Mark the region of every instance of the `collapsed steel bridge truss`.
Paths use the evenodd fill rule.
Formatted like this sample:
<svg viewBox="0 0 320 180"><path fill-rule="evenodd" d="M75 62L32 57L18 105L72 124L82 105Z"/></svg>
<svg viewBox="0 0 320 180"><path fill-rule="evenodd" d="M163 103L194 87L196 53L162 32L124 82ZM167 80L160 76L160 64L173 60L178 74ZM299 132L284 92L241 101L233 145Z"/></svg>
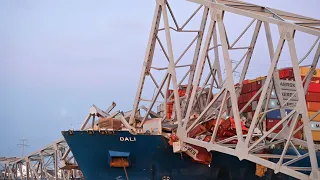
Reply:
<svg viewBox="0 0 320 180"><path fill-rule="evenodd" d="M2 180L1 178L16 180L27 179L49 179L47 180L55 179L68 180L71 178L79 178L84 179L82 173L77 164L76 160L73 156L71 151L64 139L59 139L61 140L56 141L37 151L32 153L27 156L21 158L13 157L8 158L4 157L0 157L0 165L4 164L4 171L2 176L0 176L0 180ZM112 118L116 116L120 117L121 120L125 127L129 130L133 129L134 132L136 129L129 125L128 121L132 111L125 112L119 111L120 110L115 111L116 104L117 103L113 102L106 110L102 110L95 105L91 105L90 111L79 129L90 133L90 131L96 130L99 121L96 119L101 117L108 118ZM144 106L140 106L137 111L147 111L147 108ZM106 129L99 129L99 132L104 134L108 132ZM161 117L153 111L149 112L155 117ZM73 129L69 129L69 133L73 133Z"/></svg>
<svg viewBox="0 0 320 180"><path fill-rule="evenodd" d="M136 112L140 104L147 103L148 111L138 122L136 113L132 113L129 121L131 125L140 128L148 118L150 112L159 101L164 103L164 110L163 121L166 121L166 105L170 102L174 102L175 115L171 120L178 124L177 135L182 143L187 143L203 147L210 151L217 151L235 156L241 160L245 159L272 169L276 173L280 172L299 179L320 179L320 174L316 157L316 152L320 147L314 144L309 123L315 117L308 117L305 95L315 69L318 64L320 52L320 21L316 19L261 6L233 0L190 0L184 3L196 3L200 5L183 24L177 19L169 0L157 0L150 34L140 79L132 112ZM237 135L226 140L216 142L217 124L214 129L211 141L207 142L188 137L188 133L197 125L211 118L215 114L218 124L224 111L226 110L228 101L232 103L231 114L235 120ZM254 67L253 62L258 59L264 65L263 69L267 70L265 82L256 95L247 104L244 108L238 110L238 99L245 79L249 73L249 67ZM288 58L294 72L296 91L293 96L298 96L298 101L295 106L286 105L292 97L284 102L279 84L279 75L278 70L280 66L279 60L284 48L289 49ZM265 132L260 125L268 110L271 93L274 88L280 105L282 120L269 130ZM253 100L259 94L261 94L249 128L248 134L243 134L241 127L241 113ZM199 99L198 87L206 88L215 93L214 97L209 93L206 102L206 106L195 120L190 120ZM178 55L174 47L181 39L171 38L176 34L194 34L194 38L182 53ZM314 40L307 45L310 49L303 58L298 58L297 51L297 35L305 35ZM265 154L257 154L256 151L277 144L283 144L284 148L281 155ZM258 57L253 55L258 46L259 36L264 36L264 51L268 53L267 57ZM143 92L147 90L146 82L149 78L154 83L155 93L148 101ZM312 61L309 65L310 70L307 76L302 80L299 68L309 57ZM248 27L237 27L238 23L233 23L234 19L226 18L231 15L249 19ZM310 157L311 167L294 167L289 165L306 157ZM158 46L164 54L162 61L166 63L165 67L157 67L155 51ZM203 15L198 29L187 29L188 25L197 14ZM183 82L187 85L186 95L179 97L178 89ZM293 135L303 128L305 140L296 139ZM295 156L286 157L286 152L289 147L293 148L297 151ZM158 71L165 71L160 82L156 80L154 74ZM296 149L298 145L308 149L308 153L300 154ZM238 31L238 37L234 38L228 34L230 28L234 31ZM188 57L183 61L189 63L181 63L184 56L188 51L192 51L192 58ZM252 34L250 40L239 45L244 36ZM242 53L241 59L237 61L230 59L237 53ZM234 147L224 143L236 138L237 143ZM303 124L297 130L295 127L299 118L303 118ZM273 131L282 124L285 124L279 134ZM266 159L271 157L278 158L279 162L275 163ZM184 69L182 78L178 78L180 69ZM285 114L284 108L292 109L291 113ZM228 20L232 21L232 27L227 29ZM168 89L173 89L173 96L167 94ZM302 169L311 172L310 174L303 174ZM274 38L278 39L277 45L272 42ZM252 25L254 26L251 34L249 32ZM255 129L258 129L260 133L256 133ZM283 162L289 157L289 161Z"/></svg>
<svg viewBox="0 0 320 180"><path fill-rule="evenodd" d="M68 179L70 176L70 172L63 170L59 168L60 159L66 151L68 147L63 138L34 153L28 156L21 158L6 158L0 159L1 162L5 164L3 176L6 179L43 179L41 178L50 179ZM69 160L71 160L73 156L68 156Z"/></svg>
<svg viewBox="0 0 320 180"><path fill-rule="evenodd" d="M241 160L245 159L262 165L274 170L276 174L280 172L299 179L320 179L316 153L320 146L313 143L309 122L317 115L308 118L305 95L313 73L318 64L320 53L320 20L234 0L190 0L182 3L199 5L181 25L171 5L171 1L157 0L149 39L137 92L132 112L120 117L128 130L137 131L150 116L160 116L154 112L155 104L163 103L165 107L169 103L174 103L175 113L170 122L178 124L177 135L182 143L187 143L203 147L210 151L217 151L236 156ZM79 169L65 141L61 139L40 150L22 158L0 158L0 161L5 163L5 173L7 178L12 179L38 179L42 178L51 179L67 179ZM188 133L199 124L213 118L217 119L217 124L228 107L228 100L232 105L230 115L234 117L236 125L237 136L221 141L216 141L217 125L213 130L211 141L207 142L188 137ZM265 37L265 50L270 57L258 57L260 62L267 65L262 68L267 70L265 83L242 109L238 109L238 100L244 81L250 72L250 68L256 59L254 54L261 36ZM286 42L289 53L288 57L293 68L296 86L296 92L293 96L298 96L298 101L295 106L286 105L291 99L283 100L279 83L279 60ZM261 129L261 124L268 110L267 106L273 89L275 90L280 106L282 120L268 131ZM89 130L95 126L95 117L113 117L120 112L110 113L115 106L114 102L105 112L93 105L80 130ZM243 134L240 123L242 111L260 94L260 98L252 119L248 134ZM310 36L315 41L309 43L310 49L302 58L298 58L296 37L299 33ZM272 146L278 144L284 144L284 149L281 155L254 153L261 149ZM175 34L180 34L184 36L193 37L180 54L174 47L182 39L174 38ZM195 111L201 98L197 87L201 87L201 91L207 88L216 95L208 93L202 109ZM288 146L296 149L297 145L307 148L309 153L301 154L297 151L296 156L285 156ZM312 61L308 65L311 69L305 78L301 79L299 68L310 57ZM163 56L164 67L156 67L155 57L157 47L161 49ZM151 98L143 97L145 92L149 93L146 86L148 78L153 83L156 90ZM229 15L247 18L242 24L247 22L248 26L244 27L237 27L238 23L233 23L233 19L228 19ZM311 167L294 167L290 165L304 158L310 158ZM305 136L304 140L297 139L292 136L303 128ZM232 24L233 31L238 31L238 37L231 36L227 25L229 20ZM186 96L179 97L178 88L182 85L186 85ZM196 18L200 14L199 25L197 29L188 27ZM304 120L302 125L298 129L294 128L300 116ZM232 139L238 140L236 145L225 144ZM279 158L278 163L271 162L266 158ZM274 133L275 129L282 124L284 125L280 132ZM293 110L289 114L285 114L284 109L290 108ZM240 58L236 61L232 59L237 52ZM167 108L161 118L166 121ZM168 89L173 89L173 95L167 95ZM275 50L273 40L274 38L278 39ZM143 108L146 112L141 116L139 110ZM249 43L244 37L251 34ZM193 118L194 112L198 113L199 117ZM157 75L159 71L165 71L161 76ZM301 170L311 172L305 175ZM93 124L88 124L91 117ZM290 160L284 162L284 158ZM162 78L159 83L158 77ZM256 129L260 129L257 134Z"/></svg>
<svg viewBox="0 0 320 180"><path fill-rule="evenodd" d="M3 177L6 179L18 180L23 179L62 179L67 180L67 179L79 177L83 177L81 172L73 155L64 139L60 139L33 153L27 156L20 158L8 158L0 157L0 165L4 163L4 168ZM119 111L109 114L113 110L116 105L117 104L113 102L108 109L103 111L93 104L88 115L81 126L79 130L85 130L90 131L98 123L94 120L98 117L106 117L113 116L119 113ZM89 124L90 120L92 123ZM70 131L73 132L72 128ZM2 178L0 175L0 179Z"/></svg>

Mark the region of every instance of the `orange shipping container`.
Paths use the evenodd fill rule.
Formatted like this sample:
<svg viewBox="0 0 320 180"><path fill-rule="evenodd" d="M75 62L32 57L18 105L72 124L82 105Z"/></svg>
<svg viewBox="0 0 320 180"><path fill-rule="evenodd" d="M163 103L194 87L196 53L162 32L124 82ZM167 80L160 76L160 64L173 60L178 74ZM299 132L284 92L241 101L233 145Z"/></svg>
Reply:
<svg viewBox="0 0 320 180"><path fill-rule="evenodd" d="M255 79L256 81L260 81L266 79L266 76L261 76Z"/></svg>
<svg viewBox="0 0 320 180"><path fill-rule="evenodd" d="M313 140L316 141L320 141L320 131L312 131Z"/></svg>
<svg viewBox="0 0 320 180"><path fill-rule="evenodd" d="M316 83L320 83L320 77L312 77L311 80L311 82ZM301 76L301 80L303 80L305 77L306 76Z"/></svg>
<svg viewBox="0 0 320 180"><path fill-rule="evenodd" d="M306 76L308 73L310 69L309 67L300 67L300 70L301 76ZM313 73L313 77L320 77L320 69L315 69L315 71Z"/></svg>
<svg viewBox="0 0 320 180"><path fill-rule="evenodd" d="M307 105L308 111L313 111L318 112L316 111L320 110L320 102L307 102Z"/></svg>
<svg viewBox="0 0 320 180"><path fill-rule="evenodd" d="M319 114L312 120L315 121L320 122L320 114ZM313 116L316 112L309 111L308 113L309 117L310 118L314 117Z"/></svg>

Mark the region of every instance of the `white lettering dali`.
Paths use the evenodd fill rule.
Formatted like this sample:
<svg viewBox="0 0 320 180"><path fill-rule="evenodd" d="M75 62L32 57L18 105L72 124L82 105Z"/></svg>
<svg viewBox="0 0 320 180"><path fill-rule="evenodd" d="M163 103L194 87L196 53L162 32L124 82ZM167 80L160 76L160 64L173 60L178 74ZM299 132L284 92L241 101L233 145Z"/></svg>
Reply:
<svg viewBox="0 0 320 180"><path fill-rule="evenodd" d="M120 137L120 141L127 141L132 142L136 141L136 138L134 137Z"/></svg>

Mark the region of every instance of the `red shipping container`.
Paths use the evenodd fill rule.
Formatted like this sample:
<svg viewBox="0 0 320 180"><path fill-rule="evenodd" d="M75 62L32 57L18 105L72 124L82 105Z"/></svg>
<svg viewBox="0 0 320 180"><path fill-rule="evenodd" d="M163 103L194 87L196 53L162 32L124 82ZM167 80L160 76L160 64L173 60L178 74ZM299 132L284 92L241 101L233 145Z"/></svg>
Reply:
<svg viewBox="0 0 320 180"><path fill-rule="evenodd" d="M240 94L239 99L239 103L243 103L243 98L244 94ZM231 101L230 102L231 104Z"/></svg>
<svg viewBox="0 0 320 180"><path fill-rule="evenodd" d="M167 113L166 119L171 119L172 113Z"/></svg>
<svg viewBox="0 0 320 180"><path fill-rule="evenodd" d="M174 101L169 102L168 100L167 105L173 105L174 103Z"/></svg>
<svg viewBox="0 0 320 180"><path fill-rule="evenodd" d="M248 84L243 84L241 91L241 94L247 93L252 91L252 86L251 88L252 83L246 83Z"/></svg>
<svg viewBox="0 0 320 180"><path fill-rule="evenodd" d="M308 92L313 92L320 93L320 84L314 83L310 83L308 90Z"/></svg>
<svg viewBox="0 0 320 180"><path fill-rule="evenodd" d="M291 68L289 69L288 70L288 77L290 78L294 77L294 73L292 68Z"/></svg>
<svg viewBox="0 0 320 180"><path fill-rule="evenodd" d="M246 104L240 103L242 104L238 104L238 108L240 112L241 110L244 106Z"/></svg>
<svg viewBox="0 0 320 180"><path fill-rule="evenodd" d="M292 78L293 76L293 69L291 68L287 68L285 69L279 70L279 78L281 79Z"/></svg>
<svg viewBox="0 0 320 180"><path fill-rule="evenodd" d="M262 80L257 81L253 82L251 88L252 86L251 90L254 91L258 91L262 86Z"/></svg>
<svg viewBox="0 0 320 180"><path fill-rule="evenodd" d="M245 110L242 112L251 112L252 110L252 104L249 104ZM241 109L247 104L245 103L241 103L243 104L239 104L239 105L238 108L239 106L239 111L241 111Z"/></svg>
<svg viewBox="0 0 320 180"><path fill-rule="evenodd" d="M282 120L279 119L266 119L266 130L268 131L272 128L279 122ZM276 129L272 132L277 133L282 129L283 125L282 123L281 125L276 128Z"/></svg>
<svg viewBox="0 0 320 180"><path fill-rule="evenodd" d="M242 101L239 103L243 103L247 102L247 94L242 94Z"/></svg>
<svg viewBox="0 0 320 180"><path fill-rule="evenodd" d="M287 69L283 69L279 70L279 78L282 79L289 78L290 76L290 69L292 72L292 69L288 68Z"/></svg>
<svg viewBox="0 0 320 180"><path fill-rule="evenodd" d="M260 94L256 96L257 97L253 99L256 101L258 101L260 98L261 92ZM258 91L254 91L251 93L251 97L253 97L257 92Z"/></svg>
<svg viewBox="0 0 320 180"><path fill-rule="evenodd" d="M245 93L247 94L243 94L243 99L242 103L246 103L247 102L251 99L252 95L251 93Z"/></svg>
<svg viewBox="0 0 320 180"><path fill-rule="evenodd" d="M167 98L169 98L171 94L173 94L173 90L168 90L167 93ZM173 96L169 99L174 99L174 95L172 95Z"/></svg>
<svg viewBox="0 0 320 180"><path fill-rule="evenodd" d="M320 93L312 92L307 92L306 97L306 101L311 102L320 102Z"/></svg>
<svg viewBox="0 0 320 180"><path fill-rule="evenodd" d="M189 137L193 138L206 132L207 131L206 127L202 125L199 125L194 128L189 132Z"/></svg>
<svg viewBox="0 0 320 180"><path fill-rule="evenodd" d="M172 113L173 109L173 104L167 104L167 113Z"/></svg>
<svg viewBox="0 0 320 180"><path fill-rule="evenodd" d="M181 97L185 95L186 94L186 90L180 89L178 91L179 97Z"/></svg>

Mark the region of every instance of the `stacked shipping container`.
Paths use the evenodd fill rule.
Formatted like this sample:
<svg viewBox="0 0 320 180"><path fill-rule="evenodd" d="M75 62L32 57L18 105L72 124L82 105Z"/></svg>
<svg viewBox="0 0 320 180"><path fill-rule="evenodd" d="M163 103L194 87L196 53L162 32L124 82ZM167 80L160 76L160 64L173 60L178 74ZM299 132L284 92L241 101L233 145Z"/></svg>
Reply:
<svg viewBox="0 0 320 180"><path fill-rule="evenodd" d="M308 91L305 97L306 99L307 106L309 118L311 118L319 109L320 111L320 69L316 69L313 73L313 77L312 78L309 86ZM311 121L311 125L312 133L314 141L320 141L320 127L316 126L318 121L319 123L320 121L320 115L318 115ZM293 70L292 68L287 68L279 71L279 75L280 79L292 80L294 81L295 80ZM300 67L300 72L302 80L306 77L310 69L311 68L304 67Z"/></svg>
<svg viewBox="0 0 320 180"><path fill-rule="evenodd" d="M281 80L280 83L281 94L283 99L283 102L287 101L295 92L296 90L295 86L295 82L290 80L283 80L280 75L281 74L283 74L281 70L280 69L279 74L279 76ZM269 130L277 124L281 119L281 113L279 109L277 109L266 114L266 130ZM269 110L272 109L280 108L280 103L278 100L277 95L274 90L271 92L271 96L270 101L268 107ZM286 106L296 105L298 98L299 97L295 96L289 100ZM294 136L297 138L302 138L302 131L301 131ZM273 132L278 132L282 129L282 125L281 125ZM292 109L286 109L284 114L288 114L291 110ZM302 122L298 122L299 125Z"/></svg>
<svg viewBox="0 0 320 180"><path fill-rule="evenodd" d="M311 118L320 108L320 69L317 69L314 73L305 98L306 98L307 105L309 118ZM239 112L250 100L259 90L263 86L266 77L259 77L253 80L245 80L238 100L238 104ZM288 100L296 91L294 75L292 68L287 68L279 70L280 86L282 96L284 101ZM266 119L265 130L269 130L277 124L281 119L281 114L279 109L266 113ZM257 106L258 102L260 98L260 93L243 111L242 115L248 118L248 119L252 119L253 113ZM320 115L317 115L313 120L311 127L314 141L320 141ZM167 95L169 97L171 96L170 100L167 104L167 113L166 115L167 119L172 119L174 111L174 106L173 101L174 97L172 94L174 90L168 90ZM272 90L270 101L268 105L268 109L275 109L280 107L278 102L276 93ZM306 78L308 71L309 73L309 68L304 67L300 67L300 70L302 81L305 76ZM295 97L294 95L287 104L287 106L294 105L298 102L298 97L296 93ZM180 97L185 96L186 90L186 86L181 86L178 91ZM302 129L300 133L299 131L295 136L297 138L302 138ZM279 132L282 128L281 124L274 132ZM228 110L232 105L230 99L228 102ZM290 112L290 109L286 109L285 112L286 114ZM297 127L303 123L299 120Z"/></svg>
<svg viewBox="0 0 320 180"><path fill-rule="evenodd" d="M320 109L320 69L318 69L314 72L306 97L308 112L310 118ZM253 80L245 80L240 96L238 100L239 110L241 110L250 100L258 91L264 83L266 77L259 77ZM294 79L294 74L292 68L287 68L285 69L279 70L280 86L282 96L284 101L288 100L295 92L296 90ZM266 113L266 120L265 129L269 130L277 124L281 119L281 114L279 109ZM243 115L249 119L251 119L260 98L260 93L243 111ZM272 91L271 97L268 105L268 109L275 109L280 107L275 91ZM313 131L314 141L320 141L320 115L319 115L314 118L314 121L319 122L319 124L314 124L314 128L318 127L318 132L316 129ZM288 102L285 106L291 106L296 104L298 100L298 96L294 95ZM301 67L300 70L302 80L306 76L309 71L309 68ZM295 138L302 138L302 131L295 134ZM281 124L274 132L279 132L282 128ZM286 109L284 114L287 114L292 110ZM302 124L302 121L298 121L297 127ZM231 102L229 101L228 107L231 107Z"/></svg>

